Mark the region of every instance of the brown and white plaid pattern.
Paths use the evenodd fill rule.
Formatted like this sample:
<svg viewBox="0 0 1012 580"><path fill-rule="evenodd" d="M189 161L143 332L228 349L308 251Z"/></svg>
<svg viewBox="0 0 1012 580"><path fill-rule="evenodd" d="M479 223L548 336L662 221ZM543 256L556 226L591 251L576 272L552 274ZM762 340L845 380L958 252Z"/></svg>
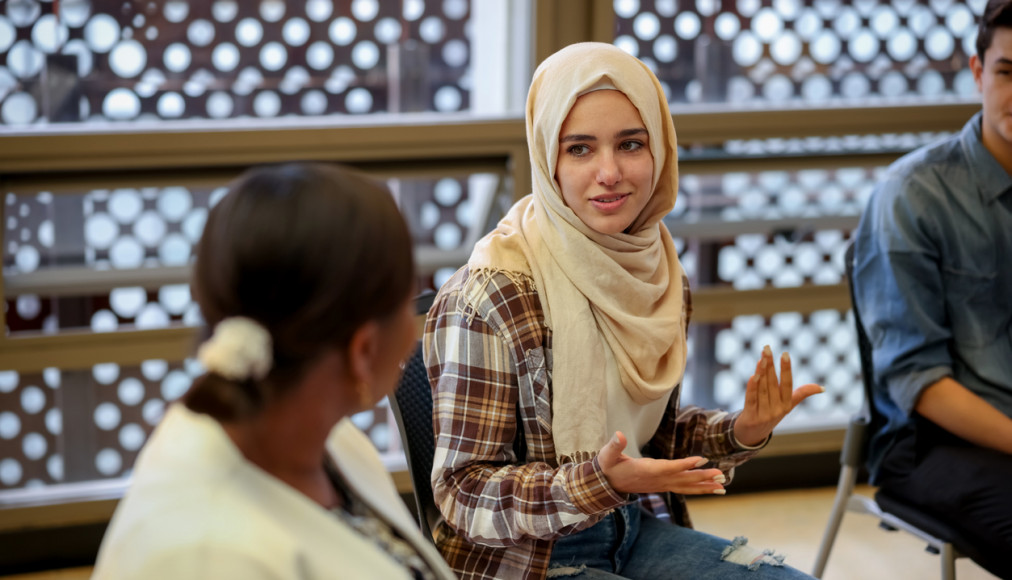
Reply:
<svg viewBox="0 0 1012 580"><path fill-rule="evenodd" d="M508 272L471 272L465 266L443 285L429 313L423 338L425 363L433 389L435 450L432 478L435 500L444 518L435 532L436 542L445 559L461 578L545 578L554 539L593 525L613 509L637 498L617 493L609 486L596 459L557 466L552 433L551 379L552 367L551 333L546 326L537 290L531 277ZM645 456L669 459L701 454L730 478L734 468L753 456L758 449L746 449L733 438L735 414L678 406L680 384L672 394L670 408L652 440L642 449ZM691 525L682 497L672 494L639 496L643 508L683 525ZM528 453L521 464L514 452L514 441L522 424ZM691 312L689 287L684 280L686 326Z"/></svg>

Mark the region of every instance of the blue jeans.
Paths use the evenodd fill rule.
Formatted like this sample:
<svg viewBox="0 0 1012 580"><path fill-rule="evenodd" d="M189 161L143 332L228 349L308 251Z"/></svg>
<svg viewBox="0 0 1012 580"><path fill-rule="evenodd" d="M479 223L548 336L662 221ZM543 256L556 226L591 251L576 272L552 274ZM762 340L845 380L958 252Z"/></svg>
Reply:
<svg viewBox="0 0 1012 580"><path fill-rule="evenodd" d="M669 579L774 580L811 579L808 575L780 563L781 557L756 550L743 539L730 541L663 521L641 511L637 502L615 510L594 526L557 540L550 557L549 578L602 579L626 579L660 580Z"/></svg>

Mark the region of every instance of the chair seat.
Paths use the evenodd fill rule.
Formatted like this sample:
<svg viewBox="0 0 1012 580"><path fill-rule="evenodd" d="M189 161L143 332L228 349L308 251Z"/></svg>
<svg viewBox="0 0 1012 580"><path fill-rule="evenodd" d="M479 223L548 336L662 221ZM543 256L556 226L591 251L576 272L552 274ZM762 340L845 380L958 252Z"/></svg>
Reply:
<svg viewBox="0 0 1012 580"><path fill-rule="evenodd" d="M891 514L944 542L950 543L963 555L973 559L976 555L974 548L962 539L959 530L925 512L920 508L914 506L879 489L875 494L875 501L883 512Z"/></svg>

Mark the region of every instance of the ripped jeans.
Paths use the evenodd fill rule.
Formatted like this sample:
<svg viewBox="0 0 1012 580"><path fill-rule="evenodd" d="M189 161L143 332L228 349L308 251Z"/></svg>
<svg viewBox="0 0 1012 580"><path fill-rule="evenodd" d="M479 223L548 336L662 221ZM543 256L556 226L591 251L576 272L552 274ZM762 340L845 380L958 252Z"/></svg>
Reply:
<svg viewBox="0 0 1012 580"><path fill-rule="evenodd" d="M782 564L783 557L752 548L743 537L730 541L659 520L641 511L637 501L615 510L594 526L557 540L551 555L548 577L585 580L600 580L621 578L649 580L684 579L700 580L711 579L774 580L812 579L809 575Z"/></svg>

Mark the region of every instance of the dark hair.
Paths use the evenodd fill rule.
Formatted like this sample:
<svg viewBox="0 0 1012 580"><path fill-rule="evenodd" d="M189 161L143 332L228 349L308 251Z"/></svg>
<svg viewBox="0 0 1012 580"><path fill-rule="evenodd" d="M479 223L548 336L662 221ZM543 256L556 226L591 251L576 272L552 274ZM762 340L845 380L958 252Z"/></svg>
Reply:
<svg viewBox="0 0 1012 580"><path fill-rule="evenodd" d="M197 379L184 399L188 408L226 421L252 415L292 384L326 348L346 347L354 332L366 322L386 318L409 297L415 283L410 232L389 191L379 183L348 168L332 165L298 163L249 169L231 184L228 192L210 212L198 247L192 278L192 290L206 323L205 336L220 320L235 316L249 317L267 328L273 343L272 371L262 380L231 381L211 372Z"/></svg>
<svg viewBox="0 0 1012 580"><path fill-rule="evenodd" d="M1012 0L989 0L980 19L976 44L977 56L983 62L985 52L991 45L995 30L999 28L1012 28Z"/></svg>

